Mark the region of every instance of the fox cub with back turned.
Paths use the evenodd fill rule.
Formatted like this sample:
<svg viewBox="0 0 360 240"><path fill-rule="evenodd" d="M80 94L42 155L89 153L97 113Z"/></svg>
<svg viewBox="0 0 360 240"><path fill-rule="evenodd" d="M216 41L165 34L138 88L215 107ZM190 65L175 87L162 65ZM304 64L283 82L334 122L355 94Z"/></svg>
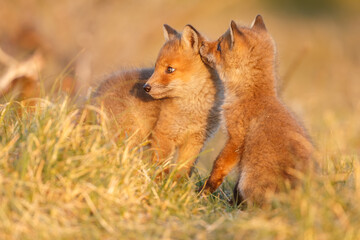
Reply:
<svg viewBox="0 0 360 240"><path fill-rule="evenodd" d="M214 163L211 174L204 187L205 192L214 192L221 184L225 176L235 167L239 167L240 175L234 191L234 197L238 199L238 203L244 200L251 204L262 205L267 202L267 196L280 190L285 182L289 182L294 187L298 181L296 172L305 172L310 165L313 146L305 130L278 97L275 86L276 77L275 62L275 45L265 26L262 18L259 14L250 28L236 25L235 21L231 22L230 29L216 41L212 42L203 41L200 51L203 60L212 67L216 69L225 86L225 99L223 110L228 137L226 144Z"/></svg>

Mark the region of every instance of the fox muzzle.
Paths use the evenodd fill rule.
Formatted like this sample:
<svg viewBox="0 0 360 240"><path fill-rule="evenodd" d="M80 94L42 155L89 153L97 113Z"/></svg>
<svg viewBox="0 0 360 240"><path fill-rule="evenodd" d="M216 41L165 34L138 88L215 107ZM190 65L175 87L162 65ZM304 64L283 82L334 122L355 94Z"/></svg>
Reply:
<svg viewBox="0 0 360 240"><path fill-rule="evenodd" d="M143 87L144 91L148 93L149 92L151 91L151 86L149 84L145 84Z"/></svg>

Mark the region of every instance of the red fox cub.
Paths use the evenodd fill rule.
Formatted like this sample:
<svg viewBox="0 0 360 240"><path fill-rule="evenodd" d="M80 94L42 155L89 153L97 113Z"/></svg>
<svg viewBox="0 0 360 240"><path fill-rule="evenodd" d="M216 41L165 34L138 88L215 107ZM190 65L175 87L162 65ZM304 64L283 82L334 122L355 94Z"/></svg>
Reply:
<svg viewBox="0 0 360 240"><path fill-rule="evenodd" d="M133 70L123 71L114 74L102 82L98 87L93 95L93 99L96 106L102 106L107 116L114 124L114 131L120 129L118 138L130 137L130 146L136 146L146 139L154 128L157 121L160 110L160 102L154 99L143 91L143 86L154 71L153 69L135 69Z"/></svg>
<svg viewBox="0 0 360 240"><path fill-rule="evenodd" d="M223 107L223 111L228 137L226 144L214 163L211 174L204 187L205 192L214 192L221 184L225 176L236 166L240 171L240 175L234 191L234 197L238 199L238 203L246 199L248 203L261 206L267 202L267 196L280 190L285 181L295 186L298 179L295 175L296 171L305 172L310 164L310 160L313 150L313 146L304 129L277 96L275 85L276 78L275 67L275 47L273 39L267 31L262 18L259 14L250 28L239 26L233 21L228 31L215 42L203 42L200 51L203 60L211 66L216 69L225 86L225 99Z"/></svg>
<svg viewBox="0 0 360 240"><path fill-rule="evenodd" d="M164 33L166 41L160 52L155 65L155 69L146 69L123 72L106 80L100 85L95 94L98 105L102 104L106 111L107 115L114 116L119 128L123 129L129 135L136 133L135 143L139 143L151 133L151 146L156 149L152 161L157 162L172 158L178 149L177 160L181 166L180 174L185 173L190 174L191 169L205 142L218 128L220 120L220 106L222 102L223 94L222 85L215 70L211 68L202 62L199 51L199 44L203 38L191 25L185 26L182 35L168 25L164 25Z"/></svg>
<svg viewBox="0 0 360 240"><path fill-rule="evenodd" d="M204 39L191 25L186 25L181 35L170 27L164 24L164 31L166 42L160 51L155 66L154 73L144 86L144 90L155 99L161 99L161 105L158 120L151 136L152 145L157 151L153 158L155 162L161 162L172 156L178 148L178 157L177 161L180 166L180 174L186 173L190 175L192 167L206 140L217 130L220 120L220 107L222 103L223 93L222 85L215 70L206 65L201 59L199 51L200 44Z"/></svg>

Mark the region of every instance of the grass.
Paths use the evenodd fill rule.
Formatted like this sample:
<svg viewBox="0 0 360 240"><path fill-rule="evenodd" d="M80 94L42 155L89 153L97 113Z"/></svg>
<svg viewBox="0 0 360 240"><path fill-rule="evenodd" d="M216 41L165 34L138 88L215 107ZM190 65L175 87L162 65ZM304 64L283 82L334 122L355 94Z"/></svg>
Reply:
<svg viewBox="0 0 360 240"><path fill-rule="evenodd" d="M195 190L206 176L195 176L189 180L183 179L177 183L171 176L161 181L153 181L160 169L149 164L149 150L129 149L126 141L113 141L105 119L98 123L87 121L74 121L81 114L66 97L53 101L43 97L33 108L25 107L20 102L11 102L0 106L0 239L201 239L357 239L360 234L360 208L358 202L360 195L360 168L358 155L327 154L322 151L320 176L305 180L303 188L285 193L273 198L271 208L262 210L256 208L243 211L232 207L227 202L233 183L226 182L217 193L207 198L199 197Z"/></svg>
<svg viewBox="0 0 360 240"><path fill-rule="evenodd" d="M106 1L85 0L41 1L18 0L14 1L0 1L1 31L0 46L19 61L36 48L43 50L46 55L46 64L41 74L47 94L33 107L26 107L25 103L0 101L0 239L299 239L359 239L360 233L360 138L359 65L360 53L359 2L335 0L339 14L322 12L317 15L306 16L305 11L292 12L289 4L283 6L279 1L216 1L143 1L135 2L110 0ZM212 163L222 145L223 138L220 133L211 140L197 165L198 173L189 180L184 179L179 182L169 177L160 182L153 181L160 169L149 164L150 150L127 149L127 140L113 142L107 121L84 121L76 125L75 120L81 113L67 97L55 98L47 96L56 79L61 80L66 74L75 77L83 96L90 85L107 73L130 66L152 66L163 43L162 24L166 23L180 31L188 22L212 40L223 34L232 19L247 26L258 13L262 14L279 50L279 75L285 87L281 96L294 112L301 116L319 150L320 160L320 176L305 180L303 188L274 197L271 208L262 210L256 208L244 211L233 208L227 202L235 182L229 177L219 191L209 198L198 197L196 190L206 178ZM22 35L23 27L35 28L35 37ZM0 65L0 75L5 69Z"/></svg>

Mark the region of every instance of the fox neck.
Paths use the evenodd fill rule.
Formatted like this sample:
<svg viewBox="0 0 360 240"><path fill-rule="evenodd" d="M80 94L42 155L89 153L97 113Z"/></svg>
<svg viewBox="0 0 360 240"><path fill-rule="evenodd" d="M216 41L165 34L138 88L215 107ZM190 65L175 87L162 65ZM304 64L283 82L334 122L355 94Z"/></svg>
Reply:
<svg viewBox="0 0 360 240"><path fill-rule="evenodd" d="M234 119L235 108L241 111L237 111L238 115L236 121L240 121L245 129L248 127L254 117L258 116L265 112L269 105L263 103L274 103L278 102L275 86L275 75L274 68L271 67L267 68L260 68L253 68L244 70L240 68L234 71L227 73L225 77L225 101L223 107L225 119L225 122Z"/></svg>
<svg viewBox="0 0 360 240"><path fill-rule="evenodd" d="M177 105L181 108L188 109L199 109L208 108L208 104L210 106L215 99L215 96L218 91L217 88L217 77L216 73L208 70L204 71L201 71L197 74L192 76L188 81L189 84L185 87L183 92L183 96L172 99L172 102Z"/></svg>
<svg viewBox="0 0 360 240"><path fill-rule="evenodd" d="M230 71L224 74L225 83L226 89L228 94L235 96L242 99L256 99L264 97L276 97L277 93L275 87L276 77L274 64L258 64L253 66L240 66L232 71Z"/></svg>

